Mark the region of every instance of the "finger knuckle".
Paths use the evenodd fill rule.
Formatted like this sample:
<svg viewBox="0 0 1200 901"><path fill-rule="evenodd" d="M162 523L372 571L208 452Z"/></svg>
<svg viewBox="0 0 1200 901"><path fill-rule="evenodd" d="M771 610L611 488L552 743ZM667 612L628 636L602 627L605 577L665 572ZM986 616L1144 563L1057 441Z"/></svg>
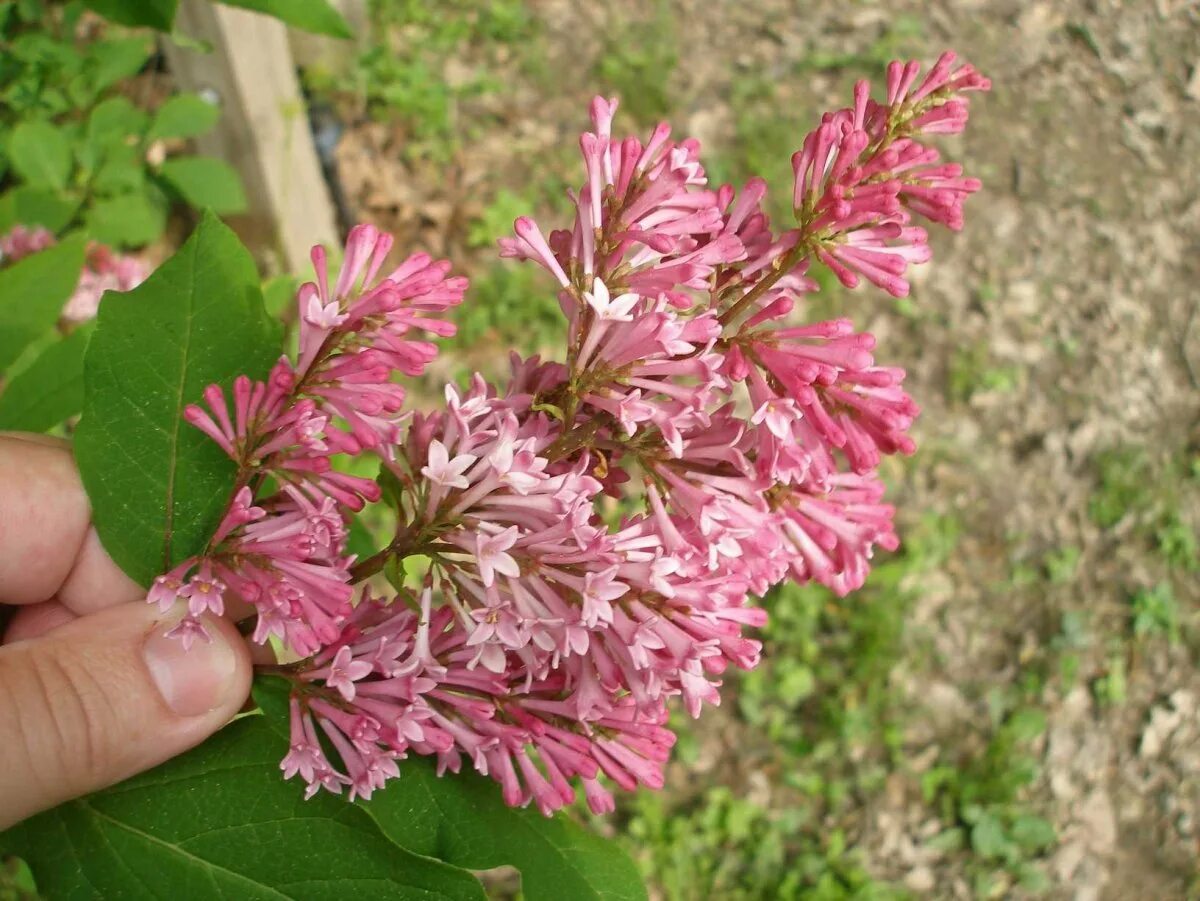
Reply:
<svg viewBox="0 0 1200 901"><path fill-rule="evenodd" d="M54 653L36 654L25 655L23 673L13 697L18 733L29 773L48 792L58 794L83 790L100 782L109 765L110 749L105 727L111 720L111 710L105 692L87 669Z"/></svg>

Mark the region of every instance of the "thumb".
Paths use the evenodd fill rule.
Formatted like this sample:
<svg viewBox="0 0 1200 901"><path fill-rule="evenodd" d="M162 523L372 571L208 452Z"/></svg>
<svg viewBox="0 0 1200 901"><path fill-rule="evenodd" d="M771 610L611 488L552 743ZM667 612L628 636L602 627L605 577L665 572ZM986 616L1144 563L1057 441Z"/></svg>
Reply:
<svg viewBox="0 0 1200 901"><path fill-rule="evenodd" d="M228 722L242 706L250 689L251 667L248 649L232 624L223 620L205 621L212 641L197 640L187 652L178 640L165 636L181 614L163 614L143 602L118 605L68 623L41 637L0 647L0 830L42 810L132 776L194 746Z"/></svg>

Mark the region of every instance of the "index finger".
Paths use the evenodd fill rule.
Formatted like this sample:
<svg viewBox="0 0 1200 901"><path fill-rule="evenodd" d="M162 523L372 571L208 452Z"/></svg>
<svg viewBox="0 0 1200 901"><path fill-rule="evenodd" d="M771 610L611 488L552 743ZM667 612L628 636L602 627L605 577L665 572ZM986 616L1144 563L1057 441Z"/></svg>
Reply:
<svg viewBox="0 0 1200 901"><path fill-rule="evenodd" d="M70 608L81 613L144 596L144 591L125 575L104 552L90 525L90 510L87 497L68 446L40 436L19 436L0 434L0 603L29 604L56 598Z"/></svg>

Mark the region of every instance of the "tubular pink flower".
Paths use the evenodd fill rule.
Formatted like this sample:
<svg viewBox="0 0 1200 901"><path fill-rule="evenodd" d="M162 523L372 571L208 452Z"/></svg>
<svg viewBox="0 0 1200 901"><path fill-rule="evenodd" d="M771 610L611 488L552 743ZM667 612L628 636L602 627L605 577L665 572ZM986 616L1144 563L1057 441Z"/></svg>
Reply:
<svg viewBox="0 0 1200 901"><path fill-rule="evenodd" d="M243 476L207 551L156 579L147 600L165 606L187 597L192 613L177 629L186 642L197 638L198 617L237 595L256 609L255 641L278 637L298 656L285 777L301 776L308 796L322 789L367 799L398 774L407 754L435 756L439 774L471 766L498 783L505 801L551 813L572 802L579 785L595 813L614 809L610 788L661 787L674 736L665 726L674 699L692 716L719 702L724 672L757 666L763 646L746 632L764 625L767 613L755 600L785 580L817 582L842 595L862 586L877 550L897 547L893 513L877 471L884 455L914 452L910 429L920 410L903 389L904 370L876 362L875 337L845 319L803 322L804 295L819 289L810 267L823 264L847 287L868 282L898 297L909 291L909 267L930 260L929 238L913 217L958 229L967 197L980 186L923 141L963 129L969 109L963 92L988 89L987 79L945 54L923 78L916 63L888 66L885 103L859 81L849 106L826 113L792 158L794 223L777 234L763 208L767 184L710 185L695 140L675 140L665 123L643 138L613 135L616 101L594 99L591 130L579 139L583 173L568 226L545 233L528 217L519 217L500 255L535 262L550 273L567 323L564 360L514 359L507 384L492 386L477 374L464 390L447 385L441 410L409 413L398 375L421 376L453 327L441 318L466 289L444 263L416 253L384 275L392 239L369 225L351 230L341 270L330 274L325 251L314 249L315 280L299 289L299 358L280 360L264 382L237 378L230 393L214 385L183 415L234 460ZM358 563L346 550L352 514L383 495L396 522L387 548ZM423 586L384 598L353 587L395 558L419 558ZM384 461L380 480L352 474L334 458L371 453Z"/></svg>

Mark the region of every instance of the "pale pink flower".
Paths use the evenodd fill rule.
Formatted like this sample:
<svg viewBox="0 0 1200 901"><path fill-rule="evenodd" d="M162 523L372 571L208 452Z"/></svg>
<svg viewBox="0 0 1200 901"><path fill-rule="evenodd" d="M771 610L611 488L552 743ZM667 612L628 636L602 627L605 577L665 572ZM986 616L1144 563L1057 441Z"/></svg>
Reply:
<svg viewBox="0 0 1200 901"><path fill-rule="evenodd" d="M470 454L460 454L451 459L445 445L435 438L430 444L428 454L428 464L420 469L421 473L431 482L444 489L469 488L470 483L462 474L476 463L477 457Z"/></svg>
<svg viewBox="0 0 1200 901"><path fill-rule="evenodd" d="M348 319L348 314L340 312L340 303L335 300L323 305L320 296L314 292L309 295L307 304L304 314L304 321L318 330L328 331L341 325Z"/></svg>
<svg viewBox="0 0 1200 901"><path fill-rule="evenodd" d="M614 322L630 322L633 317L632 312L640 298L636 293L624 293L612 299L608 288L600 278L595 278L591 292L585 292L584 297L589 306L593 309L600 320Z"/></svg>
<svg viewBox="0 0 1200 901"><path fill-rule="evenodd" d="M475 559L484 588L491 586L495 580L496 573L514 578L520 576L520 566L507 551L515 545L519 536L518 526L512 526L494 535L476 534L475 539Z"/></svg>
<svg viewBox="0 0 1200 901"><path fill-rule="evenodd" d="M328 673L325 677L325 683L331 688L337 690L346 701L354 701L355 691L355 682L371 673L373 668L371 663L365 661L352 659L350 647L342 646L338 651L329 667Z"/></svg>

